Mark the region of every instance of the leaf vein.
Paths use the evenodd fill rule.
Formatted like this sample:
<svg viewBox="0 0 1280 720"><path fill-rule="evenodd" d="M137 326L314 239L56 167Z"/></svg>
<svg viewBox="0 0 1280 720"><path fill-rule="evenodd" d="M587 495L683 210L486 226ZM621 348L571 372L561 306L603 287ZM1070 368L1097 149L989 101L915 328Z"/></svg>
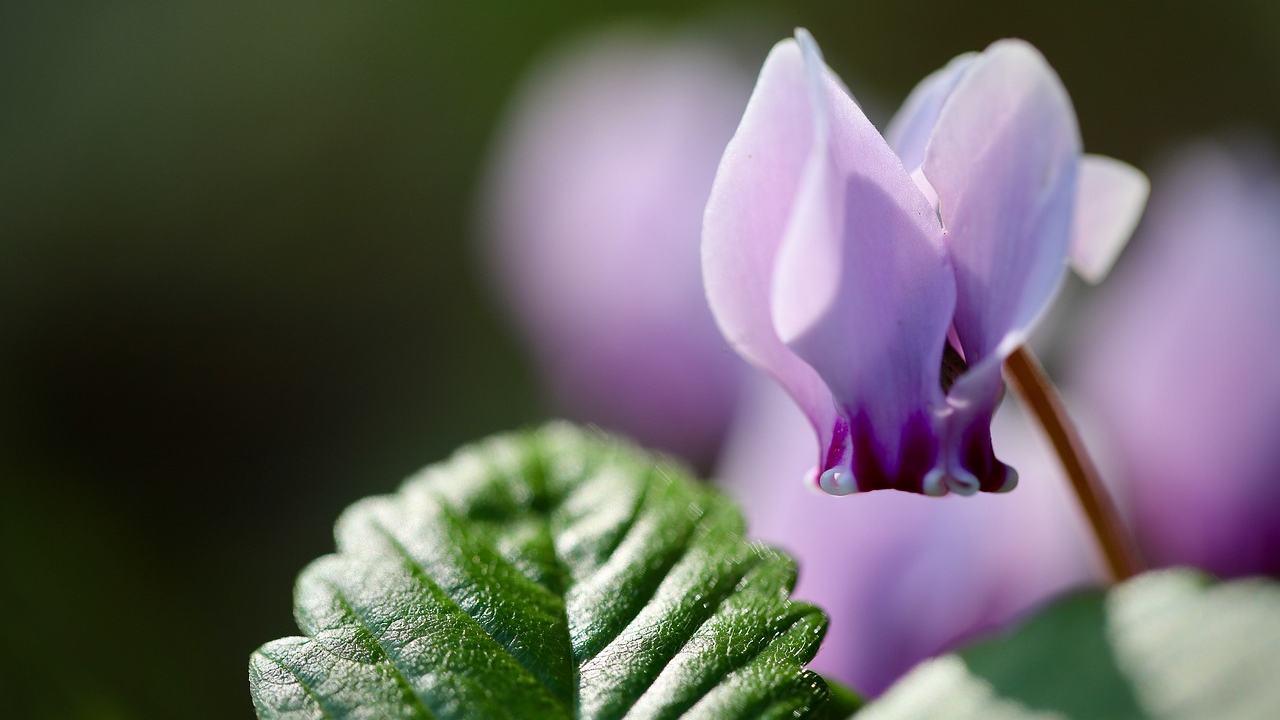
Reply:
<svg viewBox="0 0 1280 720"><path fill-rule="evenodd" d="M288 664L268 653L260 652L259 654L293 677L303 691L306 696L313 700L324 718L337 718L329 710L324 702L309 682L308 682ZM309 639L310 642L315 642Z"/></svg>
<svg viewBox="0 0 1280 720"><path fill-rule="evenodd" d="M780 638L789 632L807 617L808 612L799 612L783 627L774 632L769 638L765 639L750 653L729 666L714 682L709 683L694 703L690 707L694 707L713 690L721 685L731 676L747 667L758 658ZM748 709L752 712L744 713L742 717L757 717L758 710L761 705L767 705L777 699L769 696L763 696L757 704Z"/></svg>
<svg viewBox="0 0 1280 720"><path fill-rule="evenodd" d="M404 561L408 563L415 577L429 589L434 589L449 600L463 617L467 618L473 626L487 637L497 646L502 648L531 679L546 690L550 697L561 700L556 690L541 677L518 656L512 650L509 644L501 641L486 629L478 618L453 600L427 572L425 568L408 550L391 531L379 523L372 523L377 531L383 535ZM507 562L504 558L494 555L503 562Z"/></svg>
<svg viewBox="0 0 1280 720"><path fill-rule="evenodd" d="M744 561L740 572L736 572L732 583L727 584L727 590L719 594L707 614L679 647L675 651L665 658L658 671L649 681L642 691L634 696L638 699L642 698L653 688L662 673L675 657L679 657L698 637L700 631L715 618L719 610L727 600L737 594L740 589L739 585L745 576L762 562L762 558L758 555L753 554L750 558ZM680 709L677 714L682 713L697 702L695 698L694 703L690 703L685 707ZM708 687L714 687L720 680L708 683Z"/></svg>
<svg viewBox="0 0 1280 720"><path fill-rule="evenodd" d="M653 578L646 577L644 587L636 588L633 594L637 596L643 594L645 599L636 605L635 609L625 621L620 622L607 640L597 641L595 649L579 659L580 665L585 665L616 641L622 634L643 612L651 604L663 582L670 574L671 570L690 554L693 548L689 540L704 523L706 516L705 512L686 529L679 541L682 550L664 561L662 565L649 573Z"/></svg>
<svg viewBox="0 0 1280 720"><path fill-rule="evenodd" d="M366 617L356 609L347 597L342 589L334 583L326 581L325 583L334 593L340 604L372 641L377 651L386 661L386 666L391 670L396 681L414 702L414 709L418 711L417 715L424 720L434 720L435 715L428 707L427 701L408 680L403 668L399 664L398 659L389 652L379 636L374 632Z"/></svg>

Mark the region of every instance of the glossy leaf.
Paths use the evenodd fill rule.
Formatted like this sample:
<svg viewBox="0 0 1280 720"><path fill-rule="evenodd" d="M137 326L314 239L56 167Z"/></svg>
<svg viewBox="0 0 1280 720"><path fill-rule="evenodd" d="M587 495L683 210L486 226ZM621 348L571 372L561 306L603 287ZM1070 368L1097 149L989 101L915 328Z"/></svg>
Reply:
<svg viewBox="0 0 1280 720"><path fill-rule="evenodd" d="M253 654L249 667L252 699L260 718L821 718L851 701L833 702L825 681L804 668L825 633L826 619L818 609L788 599L796 575L793 561L776 551L744 540L742 516L728 500L690 479L684 469L604 436L565 425L553 425L535 432L498 437L475 445L409 479L396 495L365 499L347 510L336 525L337 553L317 560L302 572L295 590L295 616L302 635L269 642Z"/></svg>
<svg viewBox="0 0 1280 720"><path fill-rule="evenodd" d="M1176 570L1145 574L1108 592L1092 591L1063 598L1013 631L919 666L856 717L860 720L1231 720L1253 720L1280 716L1280 584L1262 578L1218 584L1192 571Z"/></svg>

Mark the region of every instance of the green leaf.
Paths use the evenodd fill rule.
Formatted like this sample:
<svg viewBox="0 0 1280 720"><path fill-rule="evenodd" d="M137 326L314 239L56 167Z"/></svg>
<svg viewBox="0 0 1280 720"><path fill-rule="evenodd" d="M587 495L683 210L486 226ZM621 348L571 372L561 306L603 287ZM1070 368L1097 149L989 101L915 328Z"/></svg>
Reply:
<svg viewBox="0 0 1280 720"><path fill-rule="evenodd" d="M829 678L823 677L832 696L826 713L829 718L838 719L848 718L860 709L864 703L863 698L851 688Z"/></svg>
<svg viewBox="0 0 1280 720"><path fill-rule="evenodd" d="M961 719L1004 720L1194 720L1253 720L1280 716L1280 584L1260 578L1220 584L1190 570L1173 570L1145 574L1111 590L1085 592L1062 599L1010 632L925 664L913 671L857 716L858 720Z"/></svg>
<svg viewBox="0 0 1280 720"><path fill-rule="evenodd" d="M317 560L302 572L295 590L295 618L304 636L270 641L251 656L249 672L253 702L261 718L826 718L832 704L826 682L802 666L814 655L827 625L821 610L788 599L797 571L788 556L745 540L742 516L728 500L690 479L683 468L598 434L559 424L531 433L497 437L471 447L409 479L396 495L366 499L349 508L336 524L337 553Z"/></svg>

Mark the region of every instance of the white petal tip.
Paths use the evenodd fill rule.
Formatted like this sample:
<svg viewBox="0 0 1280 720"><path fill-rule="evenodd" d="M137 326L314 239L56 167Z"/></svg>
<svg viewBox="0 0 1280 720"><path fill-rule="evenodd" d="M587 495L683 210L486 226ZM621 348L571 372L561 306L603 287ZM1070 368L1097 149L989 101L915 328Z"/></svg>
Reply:
<svg viewBox="0 0 1280 720"><path fill-rule="evenodd" d="M817 44L811 33L805 27L795 27L793 34L796 39L806 51L810 50L817 51Z"/></svg>
<svg viewBox="0 0 1280 720"><path fill-rule="evenodd" d="M1043 54L1033 45L1029 42L1020 38L1002 38L996 40L989 44L984 53L1000 52L1023 55L1032 58L1043 60Z"/></svg>
<svg viewBox="0 0 1280 720"><path fill-rule="evenodd" d="M943 496L947 493L947 489L945 481L945 473L939 468L934 468L927 473L922 482L922 489L924 494L931 497L939 497Z"/></svg>
<svg viewBox="0 0 1280 720"><path fill-rule="evenodd" d="M977 478L970 473L964 470L959 470L958 474L948 474L945 480L949 490L961 496L972 496L978 491L980 484Z"/></svg>
<svg viewBox="0 0 1280 720"><path fill-rule="evenodd" d="M828 494L836 496L844 496L858 492L857 484L852 472L846 469L838 468L830 468L822 473L818 480L818 487Z"/></svg>

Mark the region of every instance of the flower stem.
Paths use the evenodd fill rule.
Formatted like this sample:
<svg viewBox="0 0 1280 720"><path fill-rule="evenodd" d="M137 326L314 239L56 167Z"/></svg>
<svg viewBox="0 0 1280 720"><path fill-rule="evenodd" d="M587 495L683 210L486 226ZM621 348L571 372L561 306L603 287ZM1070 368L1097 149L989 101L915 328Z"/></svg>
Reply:
<svg viewBox="0 0 1280 720"><path fill-rule="evenodd" d="M1005 362L1006 373L1014 388L1047 435L1060 460L1100 547L1110 573L1115 581L1122 581L1139 573L1141 568L1136 547L1116 508L1066 411L1062 401L1043 368L1031 352L1024 346L1015 351Z"/></svg>

